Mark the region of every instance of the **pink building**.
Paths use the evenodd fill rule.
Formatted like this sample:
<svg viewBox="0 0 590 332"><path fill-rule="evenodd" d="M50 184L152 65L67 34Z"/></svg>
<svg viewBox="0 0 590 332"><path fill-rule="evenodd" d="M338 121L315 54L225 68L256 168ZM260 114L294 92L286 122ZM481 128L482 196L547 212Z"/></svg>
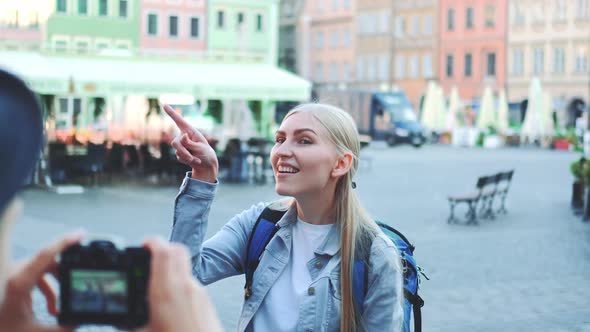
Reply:
<svg viewBox="0 0 590 332"><path fill-rule="evenodd" d="M481 98L485 85L489 85L494 90L505 88L506 76L506 56L507 10L507 0L440 0L439 7L439 30L440 38L438 78L445 92L449 93L452 86L456 85L463 100L469 100Z"/></svg>
<svg viewBox="0 0 590 332"><path fill-rule="evenodd" d="M141 18L140 41L140 47L143 54L181 55L184 54L188 55L203 52L206 48L207 11L206 4L206 0L142 0L140 11Z"/></svg>
<svg viewBox="0 0 590 332"><path fill-rule="evenodd" d="M355 57L354 38L355 29L354 25L355 3L351 0L336 0L334 1L306 1L301 18L301 43L303 51L302 68L300 74L320 86L334 86L354 82L354 61Z"/></svg>

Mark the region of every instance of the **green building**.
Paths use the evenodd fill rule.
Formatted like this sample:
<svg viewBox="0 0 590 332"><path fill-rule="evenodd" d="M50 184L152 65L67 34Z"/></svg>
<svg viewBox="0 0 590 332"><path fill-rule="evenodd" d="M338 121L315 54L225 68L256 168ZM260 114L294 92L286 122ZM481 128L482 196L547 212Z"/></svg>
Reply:
<svg viewBox="0 0 590 332"><path fill-rule="evenodd" d="M59 53L68 53L83 54L101 52L105 52L109 50L132 51L139 47L140 12L139 0L55 0L55 9L53 13L48 19L46 29L46 44L50 50Z"/></svg>
<svg viewBox="0 0 590 332"><path fill-rule="evenodd" d="M278 0L209 0L208 7L209 24L208 31L208 49L214 53L230 53L248 55L252 56L254 61L261 61L274 65L277 61L278 33Z"/></svg>

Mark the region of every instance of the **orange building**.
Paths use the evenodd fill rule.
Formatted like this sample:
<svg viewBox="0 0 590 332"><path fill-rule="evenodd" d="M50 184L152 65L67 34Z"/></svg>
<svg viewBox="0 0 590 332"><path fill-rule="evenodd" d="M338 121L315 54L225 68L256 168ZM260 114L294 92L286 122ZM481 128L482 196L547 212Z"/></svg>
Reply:
<svg viewBox="0 0 590 332"><path fill-rule="evenodd" d="M461 99L466 100L480 99L485 86L489 85L494 90L505 88L506 80L506 50L507 16L507 0L441 0L439 4L439 55L438 78L446 94L452 87L456 84Z"/></svg>

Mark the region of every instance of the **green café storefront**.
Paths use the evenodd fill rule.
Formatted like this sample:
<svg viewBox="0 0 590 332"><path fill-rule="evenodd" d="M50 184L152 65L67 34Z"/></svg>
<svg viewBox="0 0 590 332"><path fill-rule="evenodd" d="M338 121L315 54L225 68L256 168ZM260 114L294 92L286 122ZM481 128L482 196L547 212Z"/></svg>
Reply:
<svg viewBox="0 0 590 332"><path fill-rule="evenodd" d="M46 128L67 131L93 127L101 115L101 109L108 109L108 114L103 119L108 127L124 127L130 111L139 114L136 119L145 119L150 107L164 96L184 96L187 104L198 103L201 113L211 117L218 127L231 126L227 121L235 105L248 105L255 125L255 136L270 138L276 124L274 113L276 102L304 102L310 99L311 83L303 79L269 64L245 63L232 64L161 60L121 57L76 57L5 51L0 53L0 67L21 76L39 96L46 113ZM139 105L148 105L143 111L124 102L132 97L141 98L149 102ZM233 135L233 131L223 131L224 135Z"/></svg>

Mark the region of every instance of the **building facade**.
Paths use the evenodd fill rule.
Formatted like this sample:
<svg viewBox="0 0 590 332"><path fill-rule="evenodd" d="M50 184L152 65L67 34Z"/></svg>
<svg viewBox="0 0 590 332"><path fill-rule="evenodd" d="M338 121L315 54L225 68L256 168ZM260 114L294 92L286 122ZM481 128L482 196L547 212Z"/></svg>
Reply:
<svg viewBox="0 0 590 332"><path fill-rule="evenodd" d="M43 29L47 19L53 7L50 2L43 0L5 0L0 2L0 49L38 51L42 47L43 41Z"/></svg>
<svg viewBox="0 0 590 332"><path fill-rule="evenodd" d="M439 81L447 95L453 86L457 86L461 99L468 101L480 99L486 86L490 86L495 91L505 88L506 78L506 69L505 64L508 0L440 0L439 7L439 40L438 73Z"/></svg>
<svg viewBox="0 0 590 332"><path fill-rule="evenodd" d="M385 0L376 0L372 1L357 1L356 30L354 30L356 44L355 61L356 74L355 85L360 88L364 89L387 90L391 89L394 82L391 69L393 62L393 40L392 32L393 2Z"/></svg>
<svg viewBox="0 0 590 332"><path fill-rule="evenodd" d="M139 47L140 12L139 0L100 0L96 1L84 0L56 0L54 11L47 21L46 43L49 48L58 53L69 53L82 54L106 52L112 51L126 53L136 51Z"/></svg>
<svg viewBox="0 0 590 332"><path fill-rule="evenodd" d="M301 67L302 59L300 58L304 53L302 42L301 33L302 14L305 2L305 0L281 0L279 7L279 29L278 52L278 65L282 68L294 73L301 72Z"/></svg>
<svg viewBox="0 0 590 332"><path fill-rule="evenodd" d="M394 40L391 48L394 58L391 69L391 75L396 86L406 92L410 100L416 108L420 105L421 98L425 93L428 80L438 80L438 7L438 1L434 0L404 1L394 1L394 9L393 32Z"/></svg>
<svg viewBox="0 0 590 332"><path fill-rule="evenodd" d="M355 45L354 35L355 27L354 17L355 13L355 1L348 0L318 1L306 1L301 19L300 30L302 32L301 41L305 54L302 58L302 64L300 74L304 77L314 82L318 87L334 86L345 87L354 81L354 71Z"/></svg>
<svg viewBox="0 0 590 332"><path fill-rule="evenodd" d="M278 0L267 1L235 0L209 0L208 6L208 50L213 54L230 54L251 57L253 61L273 64L277 64L278 42Z"/></svg>
<svg viewBox="0 0 590 332"><path fill-rule="evenodd" d="M206 0L142 0L140 7L140 48L142 54L171 55L181 55L202 54L207 46L207 33L206 28L208 27L207 6Z"/></svg>
<svg viewBox="0 0 590 332"><path fill-rule="evenodd" d="M548 92L552 99L554 109L560 113L567 124L572 125L590 99L590 0L567 1L569 0L559 0L550 2L525 0L523 1L511 1L508 40L508 99L513 102L520 102L527 99L530 81L534 76L540 79L543 90Z"/></svg>

